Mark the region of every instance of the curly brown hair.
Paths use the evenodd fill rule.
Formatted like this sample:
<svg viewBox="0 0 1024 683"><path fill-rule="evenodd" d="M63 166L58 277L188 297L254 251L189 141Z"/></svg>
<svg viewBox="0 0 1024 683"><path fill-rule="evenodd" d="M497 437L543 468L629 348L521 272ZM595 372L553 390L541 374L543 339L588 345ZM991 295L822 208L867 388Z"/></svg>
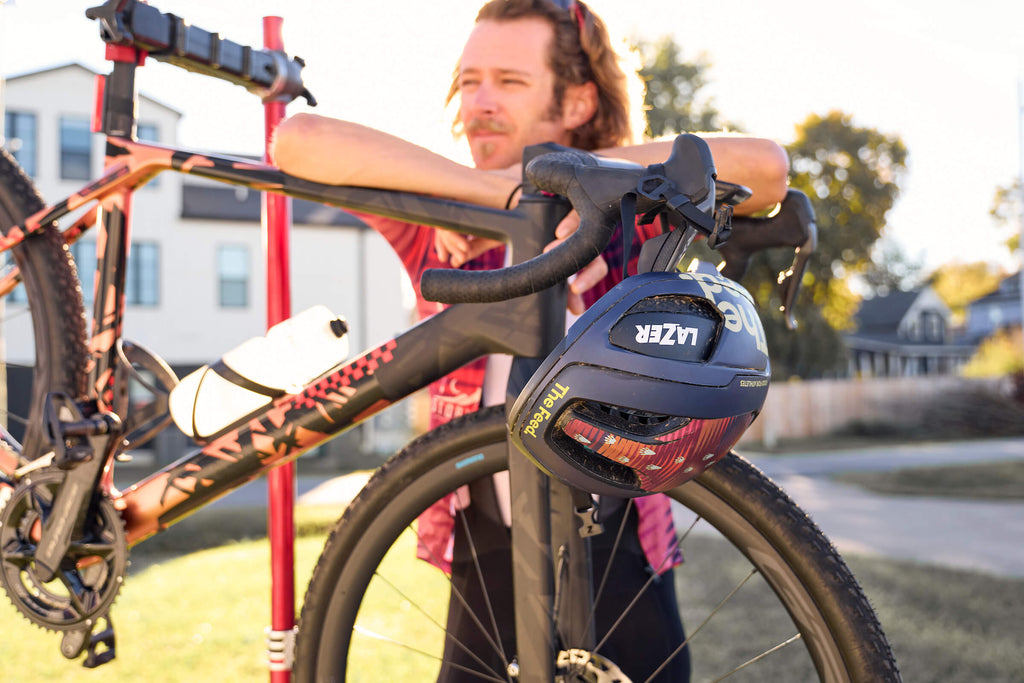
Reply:
<svg viewBox="0 0 1024 683"><path fill-rule="evenodd" d="M595 116L572 132L571 145L580 149L593 150L619 146L630 142L631 134L627 81L603 21L582 2L575 1L573 11L566 11L549 0L490 0L480 9L475 23L487 20L504 21L536 17L548 21L555 30L547 63L555 75L553 114L560 113L567 86L593 82L597 88L598 100ZM459 68L457 64L446 102L450 103L459 92Z"/></svg>

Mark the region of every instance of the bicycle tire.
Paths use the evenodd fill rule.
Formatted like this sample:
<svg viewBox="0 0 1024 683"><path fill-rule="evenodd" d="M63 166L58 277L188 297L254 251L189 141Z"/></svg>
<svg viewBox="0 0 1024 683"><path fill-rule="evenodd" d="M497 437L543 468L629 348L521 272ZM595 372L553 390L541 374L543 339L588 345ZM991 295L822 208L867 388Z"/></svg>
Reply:
<svg viewBox="0 0 1024 683"><path fill-rule="evenodd" d="M836 551L809 518L782 491L746 461L732 453L696 480L672 491L669 497L693 510L704 520L720 530L739 553L726 549L727 556L744 557L765 580L750 603L737 605L741 619L732 618L721 635L703 626L690 634L695 681L733 673L737 666L751 658L749 641L787 619L760 620L748 612L770 598L778 614L791 617L783 633L795 630L807 647L784 646L782 653L795 653L781 664L773 652L728 680L756 680L899 681L899 673L889 645L865 595ZM507 467L503 409L484 409L418 438L376 472L333 529L311 578L300 616L295 672L299 681L359 680L362 673L370 680L399 680L375 650L367 651L365 642L391 645L388 634L377 633L369 640L361 635L376 626L352 628L369 583L378 573L389 547L404 536L419 513L443 493ZM715 583L733 567L716 565L723 543L710 541L701 533L687 535L686 560L676 578L681 605L706 599L707 582ZM427 670L401 674L403 680L431 680L438 664ZM416 571L410 548L397 548L407 559L400 572ZM395 623L411 621L417 612L404 604ZM479 680L512 680L505 671L491 671ZM411 577L408 585L393 588L407 601L406 589L423 579ZM349 654L370 656L372 664L348 662ZM702 619L693 609L684 619L690 627ZM780 637L770 634L768 648L758 645L753 654L764 652ZM421 650L422 645L405 643L400 651ZM714 565L702 570L699 565L704 556ZM734 633L737 623L752 634ZM422 627L411 627L418 638ZM725 671L705 671L722 665Z"/></svg>
<svg viewBox="0 0 1024 683"><path fill-rule="evenodd" d="M8 381L8 403L2 407L3 422L21 443L23 456L31 460L43 453L47 442L43 424L43 404L47 392L60 391L77 398L85 395L87 382L87 350L85 317L81 290L74 261L56 225L51 223L28 237L11 251L21 274L26 303L12 302L9 296L5 298L4 330L9 353L14 334L32 334L33 340L22 344L34 349L30 378L24 377L16 384ZM0 232L6 235L12 226L23 224L25 218L46 207L31 181L6 150L0 150ZM27 311L32 325L8 317L15 315L21 316ZM2 359L6 370L7 356Z"/></svg>

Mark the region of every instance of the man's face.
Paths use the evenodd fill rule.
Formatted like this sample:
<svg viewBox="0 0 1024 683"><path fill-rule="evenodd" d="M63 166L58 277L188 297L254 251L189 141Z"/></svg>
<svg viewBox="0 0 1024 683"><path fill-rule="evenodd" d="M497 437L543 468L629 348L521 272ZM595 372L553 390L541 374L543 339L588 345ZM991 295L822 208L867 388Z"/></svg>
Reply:
<svg viewBox="0 0 1024 683"><path fill-rule="evenodd" d="M549 142L568 144L571 137L561 114L553 108L555 76L547 65L549 45L553 37L553 28L539 17L508 21L482 21L476 25L462 53L458 78L460 101L458 117L469 144L475 165L482 169L506 168L520 163L523 150L528 145Z"/></svg>

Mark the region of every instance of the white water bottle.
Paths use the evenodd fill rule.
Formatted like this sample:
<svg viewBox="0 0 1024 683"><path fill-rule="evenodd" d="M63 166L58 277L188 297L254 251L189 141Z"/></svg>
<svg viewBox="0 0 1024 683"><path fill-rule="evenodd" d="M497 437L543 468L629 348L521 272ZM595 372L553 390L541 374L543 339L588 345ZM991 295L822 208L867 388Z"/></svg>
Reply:
<svg viewBox="0 0 1024 683"><path fill-rule="evenodd" d="M349 351L346 322L319 304L271 327L264 336L252 338L226 353L217 362L207 365L184 377L170 393L169 406L173 420L184 433L195 439L204 440L238 423L283 395L297 393L307 384L337 367L347 358Z"/></svg>

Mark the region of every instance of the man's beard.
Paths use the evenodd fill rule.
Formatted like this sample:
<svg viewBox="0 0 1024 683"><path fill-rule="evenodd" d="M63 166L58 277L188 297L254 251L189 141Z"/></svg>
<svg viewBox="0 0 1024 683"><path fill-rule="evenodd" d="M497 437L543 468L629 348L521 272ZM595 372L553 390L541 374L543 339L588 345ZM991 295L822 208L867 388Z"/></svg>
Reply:
<svg viewBox="0 0 1024 683"><path fill-rule="evenodd" d="M478 132L490 132L502 134L508 134L513 131L513 127L509 124L494 118L486 117L476 117L466 122L463 129L465 134L469 135ZM479 152L483 158L488 158L495 152L497 143L493 141L484 141L478 148Z"/></svg>

